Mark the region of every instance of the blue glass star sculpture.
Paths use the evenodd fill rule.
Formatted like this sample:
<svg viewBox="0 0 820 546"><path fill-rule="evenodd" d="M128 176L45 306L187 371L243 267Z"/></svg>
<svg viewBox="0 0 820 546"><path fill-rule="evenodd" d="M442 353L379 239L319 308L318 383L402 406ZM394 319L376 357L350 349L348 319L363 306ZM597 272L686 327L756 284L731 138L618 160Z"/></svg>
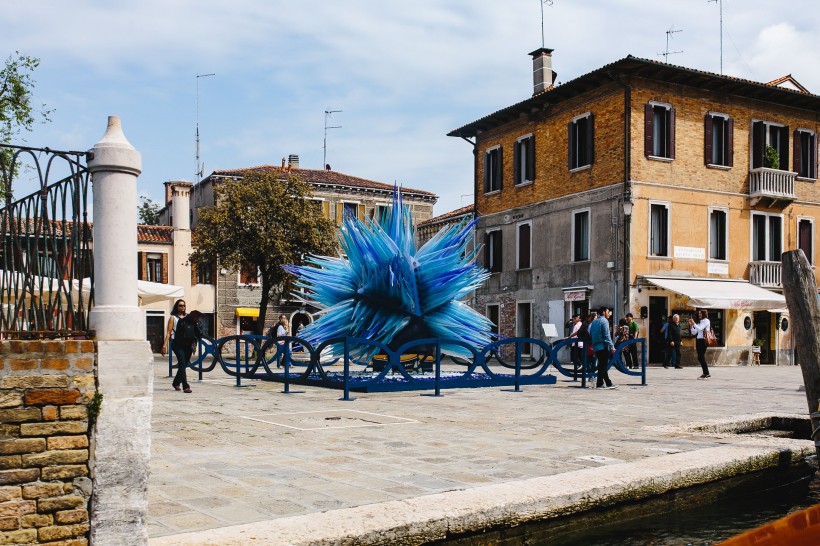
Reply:
<svg viewBox="0 0 820 546"><path fill-rule="evenodd" d="M283 266L297 278L295 286L304 290L303 299L321 310L322 316L301 331L299 336L315 346L326 340L346 336L378 341L393 349L410 340L434 337L459 340L479 349L490 342L492 322L461 301L489 277L489 273L474 262L477 248L469 249L476 220L462 222L443 229L420 248L416 248L410 208L403 205L401 191L395 188L392 207L380 218L362 220L346 212L339 237L344 257L309 256L305 266ZM473 355L461 345L442 342L442 352L468 358ZM379 351L371 346L351 349L354 357L369 358ZM338 346L333 351L340 354Z"/></svg>

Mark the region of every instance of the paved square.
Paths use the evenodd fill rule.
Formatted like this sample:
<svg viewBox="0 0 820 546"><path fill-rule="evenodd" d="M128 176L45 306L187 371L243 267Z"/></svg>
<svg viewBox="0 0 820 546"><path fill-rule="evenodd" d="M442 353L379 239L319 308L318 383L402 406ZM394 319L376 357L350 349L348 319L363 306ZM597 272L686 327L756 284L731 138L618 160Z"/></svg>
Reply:
<svg viewBox="0 0 820 546"><path fill-rule="evenodd" d="M353 410L331 410L327 411L302 412L286 414L247 416L243 416L244 419L266 423L299 430L315 430L366 427L413 423L418 421L409 419Z"/></svg>

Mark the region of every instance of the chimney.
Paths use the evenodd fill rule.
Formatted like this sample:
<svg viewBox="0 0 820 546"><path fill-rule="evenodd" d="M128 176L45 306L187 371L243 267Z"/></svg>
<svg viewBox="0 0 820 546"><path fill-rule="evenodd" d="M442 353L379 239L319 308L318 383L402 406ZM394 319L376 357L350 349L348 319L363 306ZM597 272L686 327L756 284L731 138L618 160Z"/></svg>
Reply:
<svg viewBox="0 0 820 546"><path fill-rule="evenodd" d="M193 184L188 182L175 182L171 185L172 193L172 224L176 229L185 230L190 230L190 192Z"/></svg>
<svg viewBox="0 0 820 546"><path fill-rule="evenodd" d="M298 169L299 167L299 156L295 154L290 154L288 157L288 165L292 168Z"/></svg>
<svg viewBox="0 0 820 546"><path fill-rule="evenodd" d="M552 69L552 62L551 55L554 50L546 48L540 48L530 53L533 60L533 95L540 93L552 87L557 75Z"/></svg>

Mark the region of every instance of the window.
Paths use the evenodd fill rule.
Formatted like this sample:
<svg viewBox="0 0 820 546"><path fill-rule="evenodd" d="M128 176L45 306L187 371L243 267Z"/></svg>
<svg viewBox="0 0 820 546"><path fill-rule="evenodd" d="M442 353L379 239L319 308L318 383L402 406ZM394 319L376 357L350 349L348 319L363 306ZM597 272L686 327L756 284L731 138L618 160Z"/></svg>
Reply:
<svg viewBox="0 0 820 546"><path fill-rule="evenodd" d="M488 304L486 307L486 316L488 320L492 323L491 332L497 336L500 332L500 309L499 304Z"/></svg>
<svg viewBox="0 0 820 546"><path fill-rule="evenodd" d="M535 178L535 139L533 135L529 135L520 138L516 141L514 149L514 184L518 185L533 182Z"/></svg>
<svg viewBox="0 0 820 546"><path fill-rule="evenodd" d="M650 157L675 159L675 109L669 105L651 102L645 106L645 156Z"/></svg>
<svg viewBox="0 0 820 546"><path fill-rule="evenodd" d="M817 146L816 133L812 131L803 129L797 129L794 134L794 160L793 169L800 178L817 179Z"/></svg>
<svg viewBox="0 0 820 546"><path fill-rule="evenodd" d="M709 212L709 258L716 260L727 260L727 212L724 210L714 209Z"/></svg>
<svg viewBox="0 0 820 546"><path fill-rule="evenodd" d="M485 235L485 246L484 250L485 264L485 268L491 272L502 272L502 233L500 229L494 229L496 230L488 231Z"/></svg>
<svg viewBox="0 0 820 546"><path fill-rule="evenodd" d="M529 302L517 302L516 327L516 337L531 338L532 336L532 304ZM531 343L523 343L521 346L521 350L522 356L530 356L532 351Z"/></svg>
<svg viewBox="0 0 820 546"><path fill-rule="evenodd" d="M354 217L358 217L358 204L354 203L344 202L343 207L345 216L349 214L350 216Z"/></svg>
<svg viewBox="0 0 820 546"><path fill-rule="evenodd" d="M788 170L788 127L777 124L761 121L753 121L752 126L752 168L759 168L763 167L781 170ZM777 162L773 163L769 162L774 159L773 151L777 153ZM773 152L768 151L771 146Z"/></svg>
<svg viewBox="0 0 820 546"><path fill-rule="evenodd" d="M752 261L781 261L783 243L782 216L773 214L760 213L752 212Z"/></svg>
<svg viewBox="0 0 820 546"><path fill-rule="evenodd" d="M213 277L215 270L214 263L209 263L201 266L192 266L196 273L195 284L203 284L208 285L213 284Z"/></svg>
<svg viewBox="0 0 820 546"><path fill-rule="evenodd" d="M590 258L589 248L590 244L590 216L589 208L581 211L574 211L572 214L572 254L571 258L572 262L588 261Z"/></svg>
<svg viewBox="0 0 820 546"><path fill-rule="evenodd" d="M518 225L517 236L518 236L517 255L517 269L521 270L531 268L531 223L527 222Z"/></svg>
<svg viewBox="0 0 820 546"><path fill-rule="evenodd" d="M484 192L488 193L502 190L502 151L501 147L495 147L484 154Z"/></svg>
<svg viewBox="0 0 820 546"><path fill-rule="evenodd" d="M259 271L257 266L252 264L246 264L240 269L239 283L245 285L255 285L259 284Z"/></svg>
<svg viewBox="0 0 820 546"><path fill-rule="evenodd" d="M707 113L705 120L705 145L704 160L707 165L713 165L731 167L733 166L733 120L724 114Z"/></svg>
<svg viewBox="0 0 820 546"><path fill-rule="evenodd" d="M146 273L145 280L151 282L162 283L162 254L158 253L146 253Z"/></svg>
<svg viewBox="0 0 820 546"><path fill-rule="evenodd" d="M591 165L594 160L593 116L590 112L574 119L568 126L568 140L569 144L568 153L568 168L571 170Z"/></svg>
<svg viewBox="0 0 820 546"><path fill-rule="evenodd" d="M800 218L798 221L798 248L802 250L809 262L813 264L813 245L814 239L813 224L813 220L804 218Z"/></svg>
<svg viewBox="0 0 820 546"><path fill-rule="evenodd" d="M390 207L389 205L376 205L374 209L373 214L374 214L373 219L378 222L382 222L386 219L388 211L389 211Z"/></svg>
<svg viewBox="0 0 820 546"><path fill-rule="evenodd" d="M650 223L649 246L649 252L650 256L654 256L669 257L669 206L666 204L652 203L650 206Z"/></svg>

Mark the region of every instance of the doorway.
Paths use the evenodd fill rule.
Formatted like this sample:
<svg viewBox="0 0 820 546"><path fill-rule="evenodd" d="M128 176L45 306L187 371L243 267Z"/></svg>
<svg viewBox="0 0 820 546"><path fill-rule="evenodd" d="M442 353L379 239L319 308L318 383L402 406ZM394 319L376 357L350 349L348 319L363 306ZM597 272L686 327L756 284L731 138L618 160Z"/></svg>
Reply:
<svg viewBox="0 0 820 546"><path fill-rule="evenodd" d="M152 352L156 353L160 353L164 342L165 332L165 325L164 314L146 314L146 338L150 344Z"/></svg>
<svg viewBox="0 0 820 546"><path fill-rule="evenodd" d="M666 322L668 315L668 301L666 297L661 297L649 296L649 302L648 317L649 323L648 330L646 334L648 341L648 359L650 363L662 363L664 358L664 346L661 331L662 326Z"/></svg>
<svg viewBox="0 0 820 546"><path fill-rule="evenodd" d="M773 352L771 349L771 313L767 311L759 311L753 313L753 320L755 335L755 339L762 341L760 357L760 363L769 364L773 363Z"/></svg>

